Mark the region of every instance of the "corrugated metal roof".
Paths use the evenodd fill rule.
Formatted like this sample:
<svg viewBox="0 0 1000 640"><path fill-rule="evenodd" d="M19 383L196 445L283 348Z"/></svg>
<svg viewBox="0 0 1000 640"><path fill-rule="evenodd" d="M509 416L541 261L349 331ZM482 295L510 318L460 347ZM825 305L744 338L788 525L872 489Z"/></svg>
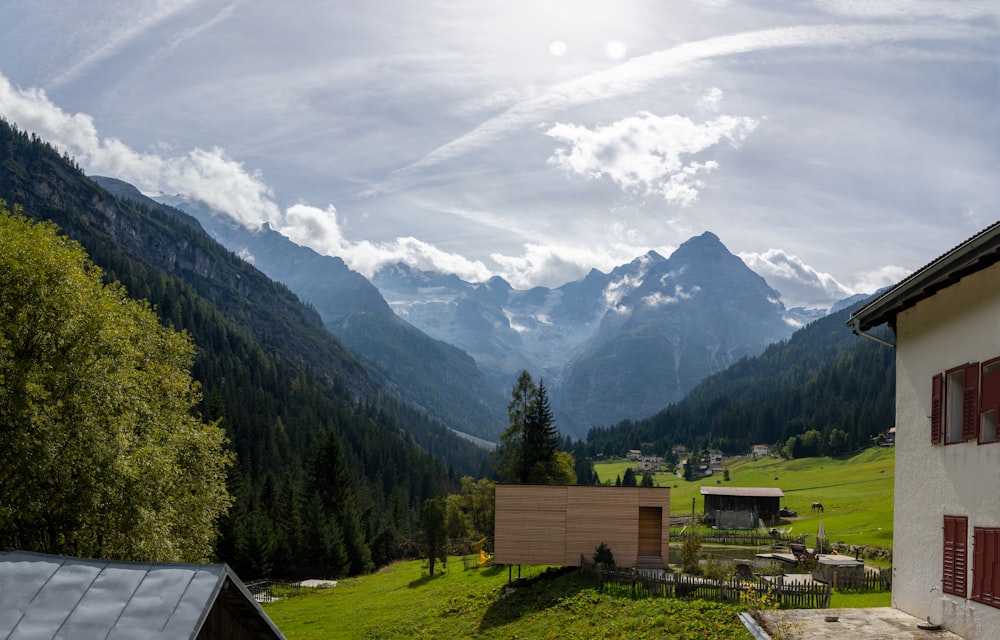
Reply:
<svg viewBox="0 0 1000 640"><path fill-rule="evenodd" d="M25 552L0 553L0 637L11 639L74 638L99 638L129 640L195 639L226 581L238 588L248 601L247 609L255 608L273 638L284 638L236 575L225 565L150 563L84 559Z"/></svg>
<svg viewBox="0 0 1000 640"><path fill-rule="evenodd" d="M743 487L702 486L700 490L701 495L717 495L747 497L784 497L783 491L779 488Z"/></svg>

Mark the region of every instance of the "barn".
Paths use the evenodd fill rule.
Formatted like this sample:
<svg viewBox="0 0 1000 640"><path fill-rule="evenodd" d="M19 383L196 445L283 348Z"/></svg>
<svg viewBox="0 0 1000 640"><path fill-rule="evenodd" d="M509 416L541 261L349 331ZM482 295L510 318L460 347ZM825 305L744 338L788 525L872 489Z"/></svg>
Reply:
<svg viewBox="0 0 1000 640"><path fill-rule="evenodd" d="M284 636L269 618L244 585L227 565L178 564L97 560L16 551L0 553L0 637L10 639L87 638L161 640L189 639L194 640L283 640Z"/></svg>
<svg viewBox="0 0 1000 640"><path fill-rule="evenodd" d="M757 528L761 520L767 523L779 518L780 501L784 494L780 488L703 486L699 491L704 498L704 512L710 523L717 527L727 529L748 529Z"/></svg>
<svg viewBox="0 0 1000 640"><path fill-rule="evenodd" d="M612 550L617 566L662 569L668 565L669 517L669 488L556 485L520 485L498 484L496 488L494 562L498 564L542 564L579 566L581 558L591 559L598 545L604 543Z"/></svg>

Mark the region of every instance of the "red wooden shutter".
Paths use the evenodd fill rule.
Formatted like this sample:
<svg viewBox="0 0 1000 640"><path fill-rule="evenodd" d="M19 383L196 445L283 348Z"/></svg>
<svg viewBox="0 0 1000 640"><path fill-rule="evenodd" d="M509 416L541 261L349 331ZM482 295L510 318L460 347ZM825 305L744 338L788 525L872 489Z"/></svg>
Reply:
<svg viewBox="0 0 1000 640"><path fill-rule="evenodd" d="M979 362L965 365L964 372L964 380L962 414L962 439L966 441L976 439L978 428L979 376Z"/></svg>
<svg viewBox="0 0 1000 640"><path fill-rule="evenodd" d="M967 573L967 518L962 516L944 516L944 542L943 557L942 590L946 593L966 597L967 587L966 577ZM977 555L979 550L977 545Z"/></svg>
<svg viewBox="0 0 1000 640"><path fill-rule="evenodd" d="M940 373L933 376L932 381L931 423L931 441L932 445L940 444L942 440L942 412L943 408L942 404L943 388L943 374Z"/></svg>
<svg viewBox="0 0 1000 640"><path fill-rule="evenodd" d="M998 571L998 561L1000 557L1000 529L992 528L982 528L976 527L974 535L975 549L974 553L973 586L972 599L996 607L1000 607L1000 571Z"/></svg>

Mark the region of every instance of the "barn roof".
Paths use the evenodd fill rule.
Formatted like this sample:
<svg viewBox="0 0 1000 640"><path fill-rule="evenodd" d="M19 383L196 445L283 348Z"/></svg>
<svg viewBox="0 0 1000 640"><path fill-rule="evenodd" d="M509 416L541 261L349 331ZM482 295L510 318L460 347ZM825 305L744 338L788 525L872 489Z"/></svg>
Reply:
<svg viewBox="0 0 1000 640"><path fill-rule="evenodd" d="M93 638L143 640L195 639L214 604L220 599L253 629L260 631L253 637L281 639L285 638L228 565L174 564L94 560L16 551L0 554L0 638Z"/></svg>
<svg viewBox="0 0 1000 640"><path fill-rule="evenodd" d="M779 488L743 487L725 487L703 486L700 490L701 495L715 495L741 497L784 497L783 491Z"/></svg>

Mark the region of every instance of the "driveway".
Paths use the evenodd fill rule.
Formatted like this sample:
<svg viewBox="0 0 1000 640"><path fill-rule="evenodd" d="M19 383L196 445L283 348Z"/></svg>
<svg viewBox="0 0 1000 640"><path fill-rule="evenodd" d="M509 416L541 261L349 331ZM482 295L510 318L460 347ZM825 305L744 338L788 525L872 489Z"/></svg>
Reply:
<svg viewBox="0 0 1000 640"><path fill-rule="evenodd" d="M918 625L925 622L904 612L888 607L877 608L853 609L806 609L769 611L764 614L774 627L783 630L791 640L962 640L960 636L946 631L921 630ZM835 621L827 619L835 617Z"/></svg>

